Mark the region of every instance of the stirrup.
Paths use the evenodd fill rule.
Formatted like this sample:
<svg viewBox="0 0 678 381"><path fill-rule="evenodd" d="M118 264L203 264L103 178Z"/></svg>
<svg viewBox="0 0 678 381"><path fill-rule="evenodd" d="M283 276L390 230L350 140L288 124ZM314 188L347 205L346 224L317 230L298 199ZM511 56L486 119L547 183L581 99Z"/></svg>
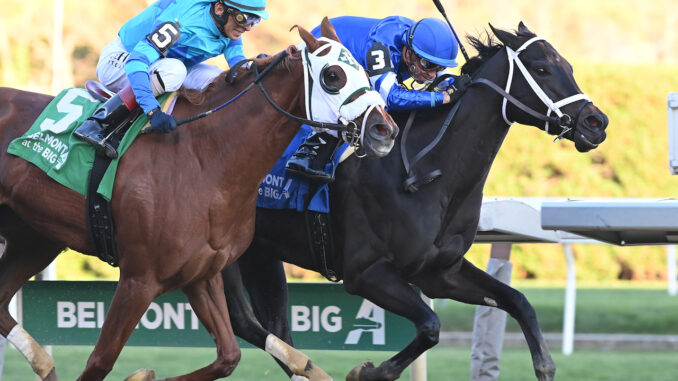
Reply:
<svg viewBox="0 0 678 381"><path fill-rule="evenodd" d="M335 180L334 173L334 169L330 172L317 170L307 167L293 163L288 162L285 168L287 172L297 175L305 177L310 179L324 183L330 183Z"/></svg>
<svg viewBox="0 0 678 381"><path fill-rule="evenodd" d="M103 153L107 158L114 159L118 157L117 149L111 145L108 141L110 134L108 136L104 136L103 127L100 126L98 121L92 119L88 119L73 132L73 136L93 146L98 152ZM96 126L88 126L84 124L89 122L98 124Z"/></svg>

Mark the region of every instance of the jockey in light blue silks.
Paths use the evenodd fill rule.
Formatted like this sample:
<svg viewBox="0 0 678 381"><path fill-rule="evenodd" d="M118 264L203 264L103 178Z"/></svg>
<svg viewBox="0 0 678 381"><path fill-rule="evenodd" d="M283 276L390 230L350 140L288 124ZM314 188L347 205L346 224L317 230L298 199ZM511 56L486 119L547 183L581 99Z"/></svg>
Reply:
<svg viewBox="0 0 678 381"><path fill-rule="evenodd" d="M169 132L176 128L176 119L162 111L156 97L163 93L178 90L183 84L186 88L203 90L222 71L219 67L201 63L207 59L223 54L230 67L245 58L241 36L249 31L263 19L267 19L266 0L158 0L122 26L116 39L103 49L97 67L97 77L108 90L118 93L96 110L92 117L76 130L75 136L102 149L107 156L117 156L117 151L103 138L127 118L139 106L150 117L151 131L160 132Z"/></svg>
<svg viewBox="0 0 678 381"><path fill-rule="evenodd" d="M429 83L445 68L457 66L456 58L458 50L458 43L450 27L442 20L435 18L425 18L417 22L404 17L394 16L380 19L347 16L335 18L330 20L342 42L369 74L371 84L380 94L385 101L388 110L399 111L434 107L455 101L471 80L466 76L457 77L451 81L446 91L438 92L411 90L402 85L405 80L411 78L420 83ZM286 168L290 172L313 178L322 182L330 182L334 180L334 170L326 171L327 164L341 142L337 137L328 132L320 132L309 136L287 163ZM312 33L317 36L320 28L315 28Z"/></svg>

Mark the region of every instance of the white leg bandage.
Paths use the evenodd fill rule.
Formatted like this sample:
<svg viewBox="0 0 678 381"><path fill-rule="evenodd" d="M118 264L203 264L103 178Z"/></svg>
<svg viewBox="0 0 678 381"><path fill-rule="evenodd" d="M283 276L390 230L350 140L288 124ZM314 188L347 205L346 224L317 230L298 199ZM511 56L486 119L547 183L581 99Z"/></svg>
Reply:
<svg viewBox="0 0 678 381"><path fill-rule="evenodd" d="M7 334L7 340L16 347L29 362L35 373L43 379L45 379L54 367L54 361L50 355L18 324Z"/></svg>

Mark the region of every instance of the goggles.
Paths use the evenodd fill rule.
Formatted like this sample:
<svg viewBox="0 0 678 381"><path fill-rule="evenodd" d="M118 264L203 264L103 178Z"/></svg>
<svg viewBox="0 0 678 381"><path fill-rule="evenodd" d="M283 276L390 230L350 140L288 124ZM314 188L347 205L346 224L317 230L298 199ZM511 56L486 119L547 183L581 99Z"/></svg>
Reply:
<svg viewBox="0 0 678 381"><path fill-rule="evenodd" d="M255 26L261 21L261 17L252 14L246 13L234 8L227 8L227 12L232 15L237 24L244 27L249 26Z"/></svg>
<svg viewBox="0 0 678 381"><path fill-rule="evenodd" d="M424 58L420 57L418 57L419 59L419 63L422 68L427 71L433 71L438 72L444 69L445 69L445 67L441 65L436 64Z"/></svg>

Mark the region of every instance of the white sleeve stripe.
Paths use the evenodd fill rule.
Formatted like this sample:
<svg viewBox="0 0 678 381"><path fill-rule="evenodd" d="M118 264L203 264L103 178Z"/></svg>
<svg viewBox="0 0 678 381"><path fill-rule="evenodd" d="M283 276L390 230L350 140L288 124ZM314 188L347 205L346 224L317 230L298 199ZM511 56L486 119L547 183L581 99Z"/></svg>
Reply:
<svg viewBox="0 0 678 381"><path fill-rule="evenodd" d="M378 90L382 98L386 101L390 92L392 88L396 83L397 77L394 72L388 72L388 73L381 75L371 77L370 80L376 90Z"/></svg>

